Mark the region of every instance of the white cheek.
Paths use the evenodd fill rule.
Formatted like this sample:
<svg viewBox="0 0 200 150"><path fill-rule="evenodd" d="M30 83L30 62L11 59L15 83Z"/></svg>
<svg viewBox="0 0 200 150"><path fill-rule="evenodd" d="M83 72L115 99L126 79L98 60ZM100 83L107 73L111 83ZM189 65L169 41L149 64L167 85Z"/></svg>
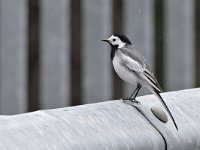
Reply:
<svg viewBox="0 0 200 150"><path fill-rule="evenodd" d="M126 44L122 42L117 45L119 45L118 48L123 48Z"/></svg>

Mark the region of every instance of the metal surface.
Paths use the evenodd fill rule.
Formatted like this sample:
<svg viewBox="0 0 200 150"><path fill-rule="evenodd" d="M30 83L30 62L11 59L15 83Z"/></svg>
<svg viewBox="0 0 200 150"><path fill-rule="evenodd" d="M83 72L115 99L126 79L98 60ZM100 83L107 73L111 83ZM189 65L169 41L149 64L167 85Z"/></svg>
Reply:
<svg viewBox="0 0 200 150"><path fill-rule="evenodd" d="M3 150L55 150L104 150L121 150L125 149L134 150L162 150L166 149L165 142L166 141L168 150L200 150L200 108L200 88L194 89L164 93L162 95L174 116L180 130L176 130L170 118L166 124L158 120L151 112L151 107L155 106L164 109L159 101L152 95L140 97L138 99L141 103L138 108L144 113L148 120L135 108L120 101L111 101L93 104L49 110L43 110L29 113L11 116L0 116L0 149Z"/></svg>
<svg viewBox="0 0 200 150"><path fill-rule="evenodd" d="M168 121L168 118L166 113L161 109L157 107L152 107L151 110L154 115L161 121L165 123Z"/></svg>

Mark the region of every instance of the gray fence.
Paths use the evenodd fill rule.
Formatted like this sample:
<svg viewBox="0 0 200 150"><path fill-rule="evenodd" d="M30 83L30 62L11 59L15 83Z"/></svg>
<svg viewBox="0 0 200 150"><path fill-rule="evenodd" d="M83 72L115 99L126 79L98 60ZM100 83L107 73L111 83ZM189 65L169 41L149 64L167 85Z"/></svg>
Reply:
<svg viewBox="0 0 200 150"><path fill-rule="evenodd" d="M103 101L125 95L130 94L134 87L121 82L113 73L109 55L109 47L99 41L103 38L107 38L114 32L122 32L135 41L136 45L146 57L166 91L183 89L197 86L200 77L197 73L199 72L198 66L199 62L198 58L200 47L197 43L199 39L200 26L197 20L200 15L198 0L123 0L40 0L0 0L0 114L13 114L40 109L55 108L79 104Z"/></svg>

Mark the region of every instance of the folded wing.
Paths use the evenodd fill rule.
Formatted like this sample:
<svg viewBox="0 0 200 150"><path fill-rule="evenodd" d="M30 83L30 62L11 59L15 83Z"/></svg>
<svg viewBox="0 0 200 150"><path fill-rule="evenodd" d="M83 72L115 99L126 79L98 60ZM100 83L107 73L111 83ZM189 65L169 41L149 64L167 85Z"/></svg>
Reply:
<svg viewBox="0 0 200 150"><path fill-rule="evenodd" d="M122 55L122 64L128 68L130 70L138 74L139 77L144 80L148 82L153 88L159 92L162 92L162 89L159 84L155 76L152 72L148 66L147 62L146 61L142 55L136 51L135 51L129 47L127 48L125 47L121 49L120 48L121 52L125 55Z"/></svg>

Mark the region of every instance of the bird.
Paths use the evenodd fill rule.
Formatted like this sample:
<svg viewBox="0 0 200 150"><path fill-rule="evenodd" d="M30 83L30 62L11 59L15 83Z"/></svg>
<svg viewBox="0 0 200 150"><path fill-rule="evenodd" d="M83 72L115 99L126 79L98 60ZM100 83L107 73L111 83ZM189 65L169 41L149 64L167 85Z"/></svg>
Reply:
<svg viewBox="0 0 200 150"><path fill-rule="evenodd" d="M146 60L143 55L139 52L135 45L130 41L128 37L123 34L113 34L112 36L107 39L101 41L106 42L111 46L111 48L110 57L115 71L121 79L122 79L130 84L135 85L136 85L136 88L128 98L124 98L123 101L127 101L126 100L137 103L141 103L135 99L142 86L145 87L159 99L169 115L178 131L178 127L172 114L169 109L167 105L161 96L160 93L164 92L163 91L156 78L154 74L151 70Z"/></svg>

